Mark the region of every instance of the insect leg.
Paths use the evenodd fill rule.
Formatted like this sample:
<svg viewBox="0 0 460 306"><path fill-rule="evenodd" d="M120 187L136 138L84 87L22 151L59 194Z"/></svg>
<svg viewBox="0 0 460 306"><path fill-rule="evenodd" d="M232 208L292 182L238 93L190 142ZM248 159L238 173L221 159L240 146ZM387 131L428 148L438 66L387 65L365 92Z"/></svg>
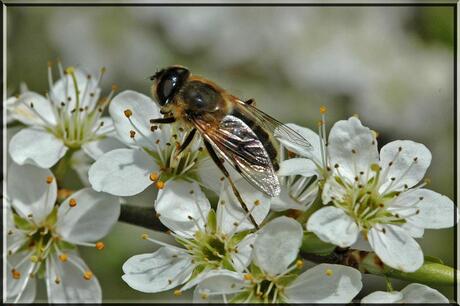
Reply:
<svg viewBox="0 0 460 306"><path fill-rule="evenodd" d="M188 147L188 146L192 141L197 130L195 129L197 128L193 128L189 133L184 141L180 147L177 153L178 154L179 154Z"/></svg>
<svg viewBox="0 0 460 306"><path fill-rule="evenodd" d="M165 123L165 124L169 123L173 123L177 120L173 117L164 117L166 118L162 118L150 119L150 123L152 124L159 123L157 124Z"/></svg>
<svg viewBox="0 0 460 306"><path fill-rule="evenodd" d="M218 156L214 150L212 146L208 141L204 140L204 145L205 143L206 148L215 164L216 164L224 175L228 180L232 188L234 194L238 200L241 205L243 209L249 216L251 222L255 227L258 231L259 227L251 213L249 215L249 210L247 206L241 196L233 181L230 176L228 172L224 166L221 160Z"/></svg>

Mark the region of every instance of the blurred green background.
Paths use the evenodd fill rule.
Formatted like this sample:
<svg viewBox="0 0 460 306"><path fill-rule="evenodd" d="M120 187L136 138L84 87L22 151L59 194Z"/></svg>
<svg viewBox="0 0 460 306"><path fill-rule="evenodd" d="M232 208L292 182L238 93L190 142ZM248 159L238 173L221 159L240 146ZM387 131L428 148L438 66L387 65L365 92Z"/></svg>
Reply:
<svg viewBox="0 0 460 306"><path fill-rule="evenodd" d="M251 8L219 7L7 7L7 87L9 95L18 93L21 82L25 82L30 90L44 93L47 88L47 61L60 58L64 65L78 66L90 72L97 72L102 65L108 68L103 83L103 92L109 93L111 83L119 84L120 90L133 89L149 95L150 82L146 78L162 67L177 63L189 67L194 73L206 76L242 98L255 98L259 108L285 122L292 122L316 129L320 105L328 106L328 128L337 120L358 114L363 123L378 132L380 145L398 139L408 139L423 143L432 151L433 159L427 176L432 180L431 189L453 198L454 159L453 122L453 7L255 7ZM129 288L121 279L123 262L132 255L153 251L155 246L139 238L144 229L119 223L105 240L107 247L102 252L80 247L82 255L100 281L105 301L121 302L130 300L179 302L190 298L187 294L177 298L170 292L158 294L143 294ZM437 256L447 264L453 265L453 229L425 231L425 238L419 241L427 255ZM377 289L384 290L386 282L382 278L366 277L367 286L359 296ZM154 190L150 190L141 195L153 206ZM453 288L436 287L449 298L453 298ZM47 300L43 283L38 300ZM401 289L405 283L394 281L395 289ZM130 200L134 204L144 202L137 197Z"/></svg>

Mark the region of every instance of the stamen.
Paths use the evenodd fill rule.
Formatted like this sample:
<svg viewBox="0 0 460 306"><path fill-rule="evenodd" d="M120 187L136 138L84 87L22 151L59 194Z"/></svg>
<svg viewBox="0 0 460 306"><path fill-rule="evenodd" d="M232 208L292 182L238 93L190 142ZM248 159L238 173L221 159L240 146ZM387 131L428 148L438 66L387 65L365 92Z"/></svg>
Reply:
<svg viewBox="0 0 460 306"><path fill-rule="evenodd" d="M97 250L103 250L105 248L105 244L103 242L99 241L100 242L97 242L95 246Z"/></svg>
<svg viewBox="0 0 460 306"><path fill-rule="evenodd" d="M149 176L150 180L154 182L156 182L159 178L159 174L156 172L151 172L151 174Z"/></svg>
<svg viewBox="0 0 460 306"><path fill-rule="evenodd" d="M85 271L83 275L83 278L86 280L91 280L92 276L93 278L93 273L90 271Z"/></svg>
<svg viewBox="0 0 460 306"><path fill-rule="evenodd" d="M164 189L165 185L165 182L164 182L160 180L158 180L155 185L157 189L162 190L160 189Z"/></svg>
<svg viewBox="0 0 460 306"><path fill-rule="evenodd" d="M74 207L77 205L77 202L75 198L71 198L69 201L69 206L73 208Z"/></svg>
<svg viewBox="0 0 460 306"><path fill-rule="evenodd" d="M59 255L58 256L59 260L62 262L67 262L68 258L68 254L64 253L63 253Z"/></svg>
<svg viewBox="0 0 460 306"><path fill-rule="evenodd" d="M330 277L333 276L333 271L330 269L326 269L325 274Z"/></svg>
<svg viewBox="0 0 460 306"><path fill-rule="evenodd" d="M51 184L53 181L54 180L52 176L47 176L46 181L47 184Z"/></svg>

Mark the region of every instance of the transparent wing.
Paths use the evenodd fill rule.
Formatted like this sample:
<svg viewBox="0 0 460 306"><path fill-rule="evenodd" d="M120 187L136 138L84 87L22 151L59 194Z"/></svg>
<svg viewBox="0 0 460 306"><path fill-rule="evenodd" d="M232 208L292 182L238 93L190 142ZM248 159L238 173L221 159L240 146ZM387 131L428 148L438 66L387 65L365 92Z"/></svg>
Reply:
<svg viewBox="0 0 460 306"><path fill-rule="evenodd" d="M262 143L252 129L244 122L241 119L231 115L227 115L217 124L211 124L202 118L191 118L195 125L205 139L211 143L218 153L222 156L251 184L271 197L277 196L280 192L280 186L270 158Z"/></svg>
<svg viewBox="0 0 460 306"><path fill-rule="evenodd" d="M246 104L242 101L237 101L239 102L235 105L239 112L240 112L245 116L250 118L252 117L256 119L258 124L265 130L270 133L276 138L282 138L286 140L304 148L307 150L313 150L312 145L304 137L294 130L290 128L286 125L253 106Z"/></svg>

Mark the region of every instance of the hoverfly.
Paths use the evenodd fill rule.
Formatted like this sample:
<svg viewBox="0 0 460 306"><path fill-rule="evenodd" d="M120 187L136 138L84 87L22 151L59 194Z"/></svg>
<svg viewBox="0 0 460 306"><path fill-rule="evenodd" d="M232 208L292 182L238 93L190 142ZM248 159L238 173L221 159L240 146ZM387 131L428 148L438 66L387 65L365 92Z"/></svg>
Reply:
<svg viewBox="0 0 460 306"><path fill-rule="evenodd" d="M171 66L158 72L150 77L153 82L151 89L154 98L160 106L160 111L165 117L152 119L149 123L172 123L177 121L189 128L188 134L178 151L181 152L189 145L198 131L202 137L206 148L210 156L228 180L236 197L256 229L258 226L232 180L219 155L225 159L244 178L255 187L270 197L276 197L280 192L280 183L275 173L279 168L276 146L274 135L281 135L300 146L311 148L309 142L295 131L258 109L254 105L254 99L244 101L226 91L213 82L202 77L193 75L187 68L180 66Z"/></svg>

